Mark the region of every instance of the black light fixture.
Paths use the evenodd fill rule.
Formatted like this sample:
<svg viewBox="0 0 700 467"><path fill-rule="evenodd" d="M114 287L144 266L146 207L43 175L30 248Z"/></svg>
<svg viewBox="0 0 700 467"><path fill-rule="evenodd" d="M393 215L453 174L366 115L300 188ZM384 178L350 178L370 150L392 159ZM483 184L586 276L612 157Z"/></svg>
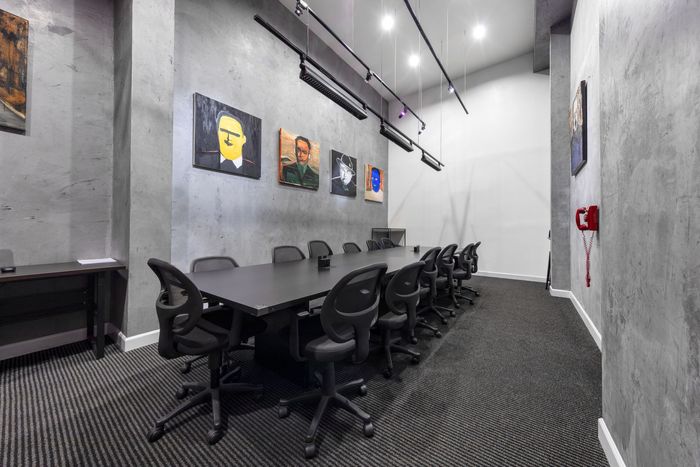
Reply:
<svg viewBox="0 0 700 467"><path fill-rule="evenodd" d="M321 72L314 69L302 59L300 66L301 71L299 77L308 84L360 120L366 119L367 115L364 104L359 104L351 97L336 87L332 81L326 78Z"/></svg>
<svg viewBox="0 0 700 467"><path fill-rule="evenodd" d="M414 149L411 140L407 139L397 132L390 126L389 126L382 120L380 128L380 134L381 134L401 148L408 152L412 152Z"/></svg>
<svg viewBox="0 0 700 467"><path fill-rule="evenodd" d="M451 94L455 92L455 89L453 85L451 83L448 88L448 92L451 93Z"/></svg>
<svg viewBox="0 0 700 467"><path fill-rule="evenodd" d="M442 164L440 162L431 155L424 150L423 149L422 154L421 161L423 162L430 167L437 171L441 171L443 169L441 168Z"/></svg>
<svg viewBox="0 0 700 467"><path fill-rule="evenodd" d="M424 125L423 123L421 127L418 131L418 135L420 135L425 131L426 127L425 123Z"/></svg>
<svg viewBox="0 0 700 467"><path fill-rule="evenodd" d="M305 1L301 0L297 0L295 11L296 16L301 16L303 12L303 11L308 9L308 5Z"/></svg>
<svg viewBox="0 0 700 467"><path fill-rule="evenodd" d="M398 116L399 119L401 119L406 115L407 111L407 109L405 105L400 112Z"/></svg>
<svg viewBox="0 0 700 467"><path fill-rule="evenodd" d="M366 75L365 80L368 84L372 78L372 72L369 70L368 70Z"/></svg>

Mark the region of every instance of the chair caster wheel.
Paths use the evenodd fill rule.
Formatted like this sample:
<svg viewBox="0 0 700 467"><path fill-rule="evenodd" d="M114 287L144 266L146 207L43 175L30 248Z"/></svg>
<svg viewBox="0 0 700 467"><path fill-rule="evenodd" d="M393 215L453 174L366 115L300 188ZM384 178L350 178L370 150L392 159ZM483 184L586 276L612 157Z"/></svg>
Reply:
<svg viewBox="0 0 700 467"><path fill-rule="evenodd" d="M480 295L480 293L475 291L474 290L474 295L477 297L481 296Z"/></svg>
<svg viewBox="0 0 700 467"><path fill-rule="evenodd" d="M358 389L359 394L360 396L364 396L367 395L368 389L367 391L367 386L363 384Z"/></svg>
<svg viewBox="0 0 700 467"><path fill-rule="evenodd" d="M213 445L217 443L223 436L224 435L224 431L220 428L216 429L215 427L214 429L210 430L207 435L207 440L209 444L209 445Z"/></svg>
<svg viewBox="0 0 700 467"><path fill-rule="evenodd" d="M153 443L160 439L164 434L165 433L164 426L160 426L156 425L153 429L151 429L147 435L147 438L150 443Z"/></svg>
<svg viewBox="0 0 700 467"><path fill-rule="evenodd" d="M413 364L418 364L420 361L420 356L413 356L411 361L412 361Z"/></svg>
<svg viewBox="0 0 700 467"><path fill-rule="evenodd" d="M414 336L412 338L411 336L410 342L414 345L418 343L418 339Z"/></svg>
<svg viewBox="0 0 700 467"><path fill-rule="evenodd" d="M190 372L192 367L191 362L187 362L180 368L180 371L182 374L186 374Z"/></svg>
<svg viewBox="0 0 700 467"><path fill-rule="evenodd" d="M363 434L367 437L372 437L374 434L374 427L372 423L368 422L363 425Z"/></svg>
<svg viewBox="0 0 700 467"><path fill-rule="evenodd" d="M279 406L278 409L278 417L281 418L286 418L289 414L289 408L286 406Z"/></svg>
<svg viewBox="0 0 700 467"><path fill-rule="evenodd" d="M386 379L390 379L391 378L393 374L393 370L389 368L388 368L383 371L383 375Z"/></svg>
<svg viewBox="0 0 700 467"><path fill-rule="evenodd" d="M440 338L442 337L442 333L440 331L436 331L434 334L434 335L436 338Z"/></svg>
<svg viewBox="0 0 700 467"><path fill-rule="evenodd" d="M442 324L444 325L448 324L448 322L446 318L442 318L441 321Z"/></svg>
<svg viewBox="0 0 700 467"><path fill-rule="evenodd" d="M315 444L311 443L305 445L304 450L304 454L306 459L310 459L315 457L317 455L318 451L318 450Z"/></svg>
<svg viewBox="0 0 700 467"><path fill-rule="evenodd" d="M175 397L179 400L181 400L188 396L189 392L189 389L187 388L182 388L182 387L178 389L175 395Z"/></svg>
<svg viewBox="0 0 700 467"><path fill-rule="evenodd" d="M453 311L450 311L450 316L452 317L456 317L456 313L453 309Z"/></svg>

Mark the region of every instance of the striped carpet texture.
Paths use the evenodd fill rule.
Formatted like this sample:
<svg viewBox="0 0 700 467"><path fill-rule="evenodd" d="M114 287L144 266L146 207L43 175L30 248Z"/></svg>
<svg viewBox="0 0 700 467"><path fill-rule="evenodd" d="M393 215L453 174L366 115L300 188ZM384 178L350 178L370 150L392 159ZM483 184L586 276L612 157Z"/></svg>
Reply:
<svg viewBox="0 0 700 467"><path fill-rule="evenodd" d="M339 367L339 382L363 375L368 381L369 395L351 397L373 417L376 434L370 439L363 437L360 422L340 409L330 409L321 425L318 458L306 462L303 456L303 439L315 405L294 406L288 419L277 418L276 400L298 394L302 389L253 364L251 352L239 354L245 362L243 378L266 384L266 396L258 403L249 395L233 395L224 399L223 410L228 431L216 446L208 446L205 435L211 425L207 404L184 414L168 425L164 438L150 445L145 436L155 419L178 403L173 394L182 380L206 380L206 365L200 365L185 377L178 372L179 361L166 361L158 357L155 344L123 355L111 344L104 359L96 362L81 343L0 362L0 466L135 466L224 465L247 466L300 465L348 466L466 466L585 466L608 465L597 439L597 420L601 415L601 355L569 301L550 297L540 284L477 277L471 282L483 292L474 307L464 306L446 327L442 340L420 333L421 364L412 366L406 356L396 355L394 380L381 377L382 359L374 356L364 365Z"/></svg>

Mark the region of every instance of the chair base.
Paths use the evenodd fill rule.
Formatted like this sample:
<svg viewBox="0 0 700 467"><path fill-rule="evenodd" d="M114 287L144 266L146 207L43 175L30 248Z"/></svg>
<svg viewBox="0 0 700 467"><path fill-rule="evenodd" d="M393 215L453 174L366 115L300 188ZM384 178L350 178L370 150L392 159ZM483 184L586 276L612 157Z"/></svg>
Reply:
<svg viewBox="0 0 700 467"><path fill-rule="evenodd" d="M205 355L201 355L185 361L180 369L181 374L186 374L190 372L194 363L207 357ZM251 344L242 343L229 350L227 350L226 355L228 361L232 360L230 353L237 350L255 350L255 346Z"/></svg>
<svg viewBox="0 0 700 467"><path fill-rule="evenodd" d="M385 378L390 379L393 375L393 368L394 370L392 353L399 353L409 355L412 357L412 363L416 364L420 362L420 353L398 344L402 339L399 337L391 338L391 330L388 329L383 332L382 347L385 354L385 358L387 366L383 372Z"/></svg>
<svg viewBox="0 0 700 467"><path fill-rule="evenodd" d="M447 324L448 321L439 309L442 309L448 312L453 313L453 311L449 309L442 307L438 307L432 303L418 310L417 315L421 315L428 311L433 313L440 318L442 324Z"/></svg>
<svg viewBox="0 0 700 467"><path fill-rule="evenodd" d="M319 425L328 407L330 402L335 402L342 408L359 418L363 424L363 432L365 436L370 437L374 435L374 427L371 421L371 416L365 412L358 406L339 392L356 389L361 396L367 395L367 388L363 379L354 380L336 387L335 382L335 365L331 362L325 364L323 371L322 388L310 391L299 396L289 399L281 399L279 403L278 414L281 419L289 416L289 406L295 403L319 399L319 402L304 440L304 454L307 459L315 457L318 452L316 440Z"/></svg>
<svg viewBox="0 0 700 467"><path fill-rule="evenodd" d="M439 329L433 326L429 325L426 319L421 317L422 318L418 318L418 320L416 324L416 327L421 327L419 328L427 329L433 332L434 336L438 338L442 337L442 335Z"/></svg>

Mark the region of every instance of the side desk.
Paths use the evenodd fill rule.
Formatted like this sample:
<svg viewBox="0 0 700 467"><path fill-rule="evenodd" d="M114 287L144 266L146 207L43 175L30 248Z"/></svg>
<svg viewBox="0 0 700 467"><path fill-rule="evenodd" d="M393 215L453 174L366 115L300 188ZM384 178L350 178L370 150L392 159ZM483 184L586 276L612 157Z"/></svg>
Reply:
<svg viewBox="0 0 700 467"><path fill-rule="evenodd" d="M96 359L104 357L105 335L105 319L108 314L111 302L111 284L113 272L125 269L123 264L116 262L82 265L76 261L72 262L24 266L17 266L14 273L0 273L0 323L35 316L42 316L80 310L85 310L87 317L87 340L92 345ZM75 289L48 293L26 294L18 296L4 297L1 293L3 287L11 283L51 279L70 276L87 276L87 287L76 290Z"/></svg>

